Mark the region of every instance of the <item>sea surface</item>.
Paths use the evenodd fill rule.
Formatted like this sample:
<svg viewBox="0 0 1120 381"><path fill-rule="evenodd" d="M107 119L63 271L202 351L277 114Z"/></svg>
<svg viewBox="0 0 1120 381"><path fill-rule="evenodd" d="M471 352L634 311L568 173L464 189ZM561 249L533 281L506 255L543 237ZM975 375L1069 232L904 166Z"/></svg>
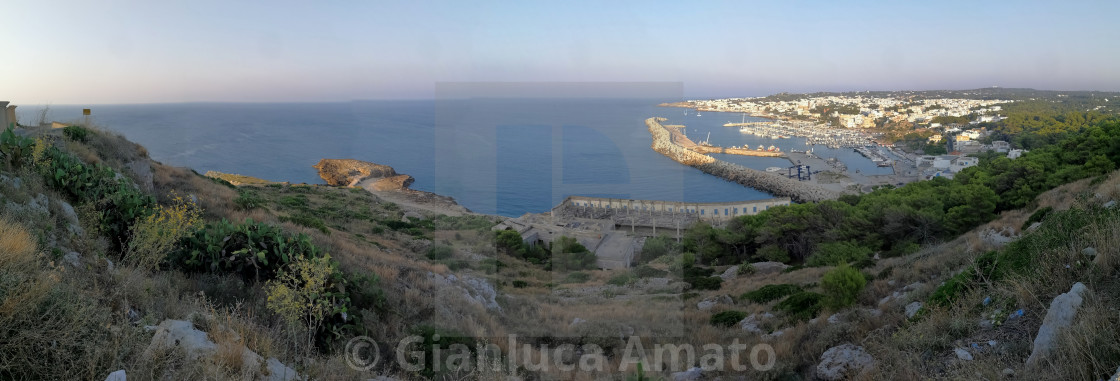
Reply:
<svg viewBox="0 0 1120 381"><path fill-rule="evenodd" d="M706 140L717 146L774 145L784 150L813 148L819 157L835 157L866 174L890 173L849 149L831 149L821 146L806 146L804 138L770 139L740 133L737 127L723 127L724 122L741 120L740 114L707 112L655 106L668 99L465 99L461 100L371 101L290 104L208 103L136 105L102 105L92 107L92 124L120 133L147 148L152 158L166 164L191 167L201 173L212 170L296 183L323 183L312 166L323 158L350 158L388 165L415 178L412 188L450 196L474 212L512 216L546 211L570 195L578 195L691 202L719 202L770 198L766 193L725 181L679 164L649 149L651 140L643 120L656 116L668 118L667 124L683 124L693 141ZM716 155L721 159L761 170L792 165L787 159ZM81 106L51 106L50 119L69 122L82 120ZM20 120L37 120L36 106L20 106ZM748 121L764 120L747 116Z"/></svg>

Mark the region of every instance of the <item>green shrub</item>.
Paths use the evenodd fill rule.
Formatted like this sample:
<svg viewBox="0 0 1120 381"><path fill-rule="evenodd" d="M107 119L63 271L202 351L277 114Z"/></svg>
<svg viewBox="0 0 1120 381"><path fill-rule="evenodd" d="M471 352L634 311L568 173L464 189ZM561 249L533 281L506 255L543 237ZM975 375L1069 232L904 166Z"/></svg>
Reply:
<svg viewBox="0 0 1120 381"><path fill-rule="evenodd" d="M968 288L975 275L973 267L969 267L960 273L948 279L933 292L929 298L929 303L933 305L942 306L949 306L959 298Z"/></svg>
<svg viewBox="0 0 1120 381"><path fill-rule="evenodd" d="M524 288L528 286L527 282L523 280L516 280L512 281L512 286L515 288Z"/></svg>
<svg viewBox="0 0 1120 381"><path fill-rule="evenodd" d="M238 209L245 210L251 210L260 207L264 204L264 200L260 197L258 193L252 190L244 189L238 189L238 196L233 200Z"/></svg>
<svg viewBox="0 0 1120 381"><path fill-rule="evenodd" d="M668 275L667 271L654 268L647 265L642 265L634 269L634 274L638 277L642 278L661 277Z"/></svg>
<svg viewBox="0 0 1120 381"><path fill-rule="evenodd" d="M426 255L428 259L435 260L440 260L449 258L453 255L454 251L452 247L444 245L439 244L435 244L430 247Z"/></svg>
<svg viewBox="0 0 1120 381"><path fill-rule="evenodd" d="M422 368L417 372L421 379L446 379L450 370L447 364L457 356L466 356L468 362L480 357L491 359L498 358L500 353L486 353L486 346L477 345L474 338L454 332L426 325L421 325L409 330L411 334L423 339L415 342L405 348L399 353L409 353L422 352ZM485 351L482 355L476 352L481 348Z"/></svg>
<svg viewBox="0 0 1120 381"><path fill-rule="evenodd" d="M281 216L277 219L282 222L291 222L298 225L310 228L316 229L325 234L329 235L330 231L323 221L320 219L307 213L298 213L288 216Z"/></svg>
<svg viewBox="0 0 1120 381"><path fill-rule="evenodd" d="M800 320L807 320L816 316L822 308L821 303L824 295L816 293L803 291L791 295L774 306L775 310L782 311L792 318Z"/></svg>
<svg viewBox="0 0 1120 381"><path fill-rule="evenodd" d="M561 282L565 284L574 283L584 283L591 279L591 275L587 273L576 271L578 272L573 272L568 274Z"/></svg>
<svg viewBox="0 0 1120 381"><path fill-rule="evenodd" d="M761 304L770 302L803 291L800 286L792 284L773 284L764 286L756 290L745 293L741 295L741 298L752 302Z"/></svg>
<svg viewBox="0 0 1120 381"><path fill-rule="evenodd" d="M307 196L302 194L297 194L295 195L287 196L283 197L276 202L283 207L299 209L308 207L309 203ZM300 187L293 187L289 189L297 189Z"/></svg>
<svg viewBox="0 0 1120 381"><path fill-rule="evenodd" d="M831 270L824 274L821 281L821 287L827 297L827 303L830 308L838 309L849 306L855 303L858 295L864 288L867 281L863 274L846 264L843 264L838 267Z"/></svg>
<svg viewBox="0 0 1120 381"><path fill-rule="evenodd" d="M664 235L660 235L655 237L647 238L644 243L637 261L640 263L646 263L652 260L668 254L679 252L679 244L673 239Z"/></svg>
<svg viewBox="0 0 1120 381"><path fill-rule="evenodd" d="M722 278L718 277L693 277L691 278L686 278L685 282L689 283L693 289L700 290L720 290L722 282Z"/></svg>
<svg viewBox="0 0 1120 381"><path fill-rule="evenodd" d="M34 140L16 135L12 128L6 128L0 135L0 157L3 157L5 163L9 169L17 168L23 165L30 156L35 144Z"/></svg>
<svg viewBox="0 0 1120 381"><path fill-rule="evenodd" d="M1030 227L1034 222L1040 222L1048 215L1055 210L1053 208L1048 206L1040 209L1034 212L1022 225L1020 230L1025 230Z"/></svg>
<svg viewBox="0 0 1120 381"><path fill-rule="evenodd" d="M624 286L631 283L635 281L634 276L628 273L621 273L615 275L608 279L607 284L619 286Z"/></svg>
<svg viewBox="0 0 1120 381"><path fill-rule="evenodd" d="M589 269L594 267L597 257L587 249L574 238L562 236L554 241L552 247L552 255L551 262L554 270L563 271Z"/></svg>
<svg viewBox="0 0 1120 381"><path fill-rule="evenodd" d="M214 272L236 274L247 280L264 280L271 279L275 273L298 256L318 257L321 253L306 235L291 236L277 226L256 222L247 218L244 223L234 224L225 220L209 223L186 238L180 244L180 249L172 253L170 258L171 263L184 270L194 272Z"/></svg>
<svg viewBox="0 0 1120 381"><path fill-rule="evenodd" d="M820 266L835 265L863 260L869 258L872 252L871 248L864 247L855 242L849 241L844 242L834 242L821 244L807 262L808 265L816 267Z"/></svg>
<svg viewBox="0 0 1120 381"><path fill-rule="evenodd" d="M740 311L722 311L712 315L709 320L711 325L719 327L731 327L744 319L748 315L744 312Z"/></svg>
<svg viewBox="0 0 1120 381"><path fill-rule="evenodd" d="M787 251L775 245L769 245L758 249L756 252L756 257L760 258L767 261L772 261L786 263L790 262L790 257Z"/></svg>
<svg viewBox="0 0 1120 381"><path fill-rule="evenodd" d="M73 141L82 142L87 142L90 131L84 127L76 125L71 125L64 128L62 132L65 137Z"/></svg>
<svg viewBox="0 0 1120 381"><path fill-rule="evenodd" d="M753 264L745 262L738 267L737 274L740 275L752 275L756 273L756 270Z"/></svg>

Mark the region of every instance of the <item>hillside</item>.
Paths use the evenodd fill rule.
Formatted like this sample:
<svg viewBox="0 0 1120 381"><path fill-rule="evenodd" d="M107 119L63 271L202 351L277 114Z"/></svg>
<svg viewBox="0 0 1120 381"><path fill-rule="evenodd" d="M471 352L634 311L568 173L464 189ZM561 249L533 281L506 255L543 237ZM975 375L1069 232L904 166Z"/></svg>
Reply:
<svg viewBox="0 0 1120 381"><path fill-rule="evenodd" d="M721 227L695 226L680 243L666 237L648 239L638 264L631 270L599 270L589 267L586 247L561 239L546 247L527 245L515 231L491 232L501 218L456 211L454 216L391 201L362 188L266 182L239 175L241 186L150 160L144 148L97 128L25 130L0 136L0 206L0 326L15 327L0 334L0 379L101 379L122 369L130 379L369 379L380 376L395 379L617 379L638 376L639 363L646 377L674 379L1002 379L1095 379L1108 376L1120 365L1119 296L1120 174L1113 170L1120 154L1112 125L1096 123L1101 132L1072 133L1063 144L1080 149L1040 149L1020 162L989 161L955 182L925 182L835 201L780 208ZM364 336L375 342L381 360L369 367L352 357L352 338ZM428 360L413 368L393 361L399 347ZM482 352L503 364L498 367L459 367ZM1065 319L1069 329L1042 329ZM1039 337L1052 346L1040 351Z"/></svg>

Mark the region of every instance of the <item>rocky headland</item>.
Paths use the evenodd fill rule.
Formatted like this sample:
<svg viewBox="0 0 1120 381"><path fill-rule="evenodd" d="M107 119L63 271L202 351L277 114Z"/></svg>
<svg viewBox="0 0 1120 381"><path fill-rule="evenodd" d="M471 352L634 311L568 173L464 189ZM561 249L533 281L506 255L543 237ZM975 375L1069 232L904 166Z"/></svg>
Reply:
<svg viewBox="0 0 1120 381"><path fill-rule="evenodd" d="M439 214L459 215L465 213L472 213L468 209L458 204L453 198L429 192L414 190L409 188L414 181L412 176L398 173L390 166L352 159L323 159L313 167L318 170L321 178L330 186L361 187L379 197L406 207Z"/></svg>

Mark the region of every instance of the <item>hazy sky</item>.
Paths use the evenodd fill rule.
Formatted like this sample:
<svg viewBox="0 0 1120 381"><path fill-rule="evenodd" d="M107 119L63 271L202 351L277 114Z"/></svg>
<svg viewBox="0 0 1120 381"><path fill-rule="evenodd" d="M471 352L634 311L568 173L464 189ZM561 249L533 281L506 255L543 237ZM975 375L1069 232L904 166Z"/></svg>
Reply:
<svg viewBox="0 0 1120 381"><path fill-rule="evenodd" d="M6 0L0 9L0 99L26 104L73 104L208 101L329 101L363 99L433 98L436 82L483 81L571 81L682 82L686 97L749 96L785 91L928 89L955 89L994 86L1057 89L1120 90L1120 29L1115 22L1120 10L1119 1L731 1L727 2L571 1L324 1L86 1Z"/></svg>

